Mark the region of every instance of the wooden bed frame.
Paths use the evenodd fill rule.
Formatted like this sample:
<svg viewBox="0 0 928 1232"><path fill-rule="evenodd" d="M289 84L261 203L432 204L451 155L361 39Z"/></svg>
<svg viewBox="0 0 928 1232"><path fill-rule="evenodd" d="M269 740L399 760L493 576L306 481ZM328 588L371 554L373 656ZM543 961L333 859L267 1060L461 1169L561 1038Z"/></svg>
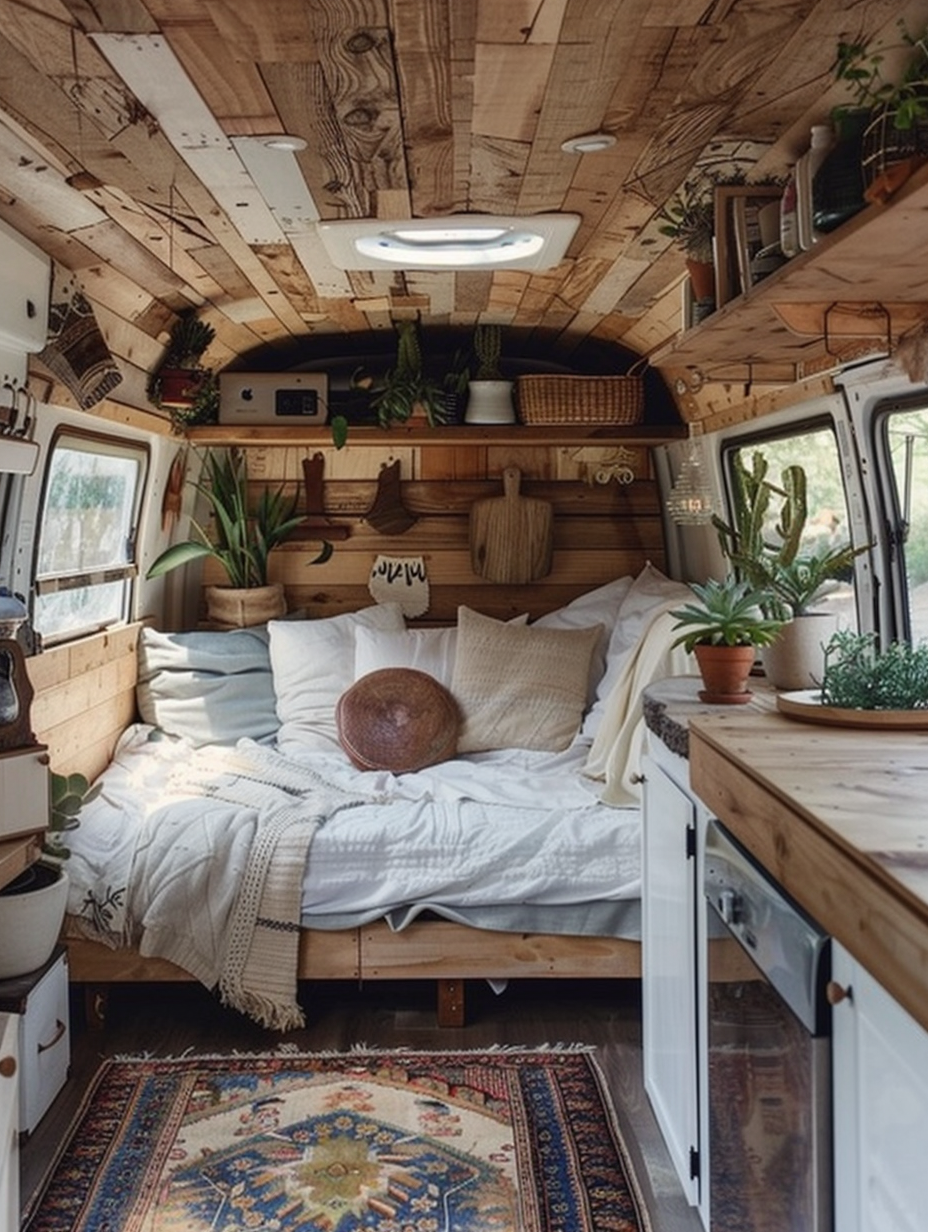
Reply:
<svg viewBox="0 0 928 1232"><path fill-rule="evenodd" d="M300 980L343 980L434 979L437 986L437 1017L440 1026L462 1026L465 1020L465 981L469 979L570 978L640 978L640 942L615 938L486 931L442 920L421 920L396 933L383 920L361 928L336 931L302 930L297 974ZM173 982L194 980L188 972L164 959L146 958L133 949L113 950L97 942L80 938L66 938L71 982L85 985L88 1020L101 1025L105 1014L107 985L118 982Z"/></svg>
<svg viewBox="0 0 928 1232"><path fill-rule="evenodd" d="M303 930L298 963L299 980L340 980L433 979L438 983L438 1023L449 1026L462 1025L465 1014L464 982L469 979L570 978L640 978L640 942L618 938L494 932L436 919L418 920L397 933L384 922L340 932ZM35 691L31 720L39 739L49 746L52 764L60 773L78 769L93 778L110 761L119 735L136 719L135 696L138 639L141 622L75 644L52 649L26 662ZM89 939L66 937L71 982L85 986L89 1021L103 1022L107 985L123 982L165 982L193 980L190 974L166 960L145 958L132 949L113 950Z"/></svg>

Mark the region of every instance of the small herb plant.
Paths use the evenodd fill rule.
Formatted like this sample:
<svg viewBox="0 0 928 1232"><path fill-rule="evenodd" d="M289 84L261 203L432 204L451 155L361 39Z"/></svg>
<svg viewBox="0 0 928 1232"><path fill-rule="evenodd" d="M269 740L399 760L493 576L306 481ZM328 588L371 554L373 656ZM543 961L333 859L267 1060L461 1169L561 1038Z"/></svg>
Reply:
<svg viewBox="0 0 928 1232"><path fill-rule="evenodd" d="M755 589L748 582L730 577L721 582L710 578L704 584L692 583L691 587L698 598L698 603L691 602L669 613L676 621L674 628L683 630L673 643L673 647L682 645L687 652L692 652L697 645L736 646L765 646L770 644L781 630L783 622L764 615L764 606L769 597L766 592Z"/></svg>
<svg viewBox="0 0 928 1232"><path fill-rule="evenodd" d="M911 130L921 118L928 117L928 46L925 34L918 38L912 37L900 21L900 45L911 49L912 57L898 82L888 81L884 75L885 48L874 48L870 43L842 42L838 44L835 77L850 88L855 107L870 110L883 109L892 119L893 126L900 131ZM836 108L837 119L847 113L848 107Z"/></svg>
<svg viewBox="0 0 928 1232"><path fill-rule="evenodd" d="M658 212L660 233L675 240L688 256L696 261L709 262L713 261L714 207L713 186L687 180L678 191Z"/></svg>
<svg viewBox="0 0 928 1232"><path fill-rule="evenodd" d="M874 633L859 634L850 630L839 630L831 638L826 648L821 694L823 704L837 708L868 710L912 710L928 708L928 644L922 643L916 646L902 642L893 642L881 651Z"/></svg>

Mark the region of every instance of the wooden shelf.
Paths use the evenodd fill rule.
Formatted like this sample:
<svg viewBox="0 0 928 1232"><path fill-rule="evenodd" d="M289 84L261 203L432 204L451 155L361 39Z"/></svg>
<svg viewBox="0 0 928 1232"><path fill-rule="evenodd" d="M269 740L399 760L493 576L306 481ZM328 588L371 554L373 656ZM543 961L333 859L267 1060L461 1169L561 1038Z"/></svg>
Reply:
<svg viewBox="0 0 928 1232"><path fill-rule="evenodd" d="M417 424L395 425L388 429L369 426L350 426L348 445L389 447L396 445L446 448L450 445L577 445L584 442L656 445L684 438L687 430L684 424L623 426L603 424L572 424L552 426L503 425L499 426L451 426L434 428ZM332 445L331 431L327 426L303 427L291 425L254 426L219 425L191 429L187 435L193 443L204 445Z"/></svg>
<svg viewBox="0 0 928 1232"><path fill-rule="evenodd" d="M36 861L41 853L42 837L40 833L14 839L0 841L0 888L8 884L13 880L31 864Z"/></svg>
<svg viewBox="0 0 928 1232"><path fill-rule="evenodd" d="M791 380L831 360L837 366L849 345L868 345L885 354L887 329L893 338L928 317L928 296L923 263L928 234L928 166L923 166L902 186L887 205L868 206L809 250L797 256L745 294L736 297L692 329L684 331L649 357L653 367L672 370L699 369L707 379L723 379L721 371L736 365L793 369Z"/></svg>

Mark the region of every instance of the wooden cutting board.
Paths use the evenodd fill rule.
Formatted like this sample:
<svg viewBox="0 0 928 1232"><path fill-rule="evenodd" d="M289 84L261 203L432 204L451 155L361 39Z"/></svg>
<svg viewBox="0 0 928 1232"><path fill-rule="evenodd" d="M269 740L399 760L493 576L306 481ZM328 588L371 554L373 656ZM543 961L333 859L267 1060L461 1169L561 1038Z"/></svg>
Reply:
<svg viewBox="0 0 928 1232"><path fill-rule="evenodd" d="M521 474L517 467L507 467L503 473L503 496L476 501L470 510L469 531L472 569L476 574L494 582L519 584L529 582L547 575L551 570L553 509L550 503L539 499L523 497L520 493Z"/></svg>

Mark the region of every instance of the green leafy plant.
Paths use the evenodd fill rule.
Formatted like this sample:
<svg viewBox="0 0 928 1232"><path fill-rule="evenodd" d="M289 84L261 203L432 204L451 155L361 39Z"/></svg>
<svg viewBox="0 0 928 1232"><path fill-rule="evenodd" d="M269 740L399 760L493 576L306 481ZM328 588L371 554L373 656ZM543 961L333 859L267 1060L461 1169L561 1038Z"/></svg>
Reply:
<svg viewBox="0 0 928 1232"><path fill-rule="evenodd" d="M783 621L764 616L764 606L769 597L766 592L754 588L746 581L729 577L722 581L710 578L703 584L690 584L699 602L691 602L669 612L675 620L674 630L683 630L673 643L674 647L682 645L687 652L692 652L697 645L752 646L762 647L771 643L782 628Z"/></svg>
<svg viewBox="0 0 928 1232"><path fill-rule="evenodd" d="M713 185L703 180L688 180L681 187L658 212L660 233L675 240L689 257L699 262L709 262L713 261L714 211Z"/></svg>
<svg viewBox="0 0 928 1232"><path fill-rule="evenodd" d="M835 77L849 87L856 109L883 110L892 120L893 127L901 131L911 130L920 119L928 117L928 46L925 35L915 39L899 21L900 43L895 46L909 48L913 53L899 80L895 82L887 79L883 72L888 48L875 47L869 42L838 42ZM840 104L834 111L835 118L842 118L850 108Z"/></svg>
<svg viewBox="0 0 928 1232"><path fill-rule="evenodd" d="M441 383L424 373L420 342L415 322L403 320L397 323L397 355L395 365L378 380L357 370L352 379L354 388L369 390L371 394L370 405L381 427L388 428L393 422L406 422L418 407L424 411L429 425L433 427L447 421L447 403ZM333 441L339 449L346 443L348 432L348 420L342 415L333 417L331 426Z"/></svg>
<svg viewBox="0 0 928 1232"><path fill-rule="evenodd" d="M169 407L172 424L175 430L181 432L191 427L218 423L220 392L218 378L213 372L206 370L195 388L190 406L173 406Z"/></svg>
<svg viewBox="0 0 928 1232"><path fill-rule="evenodd" d="M65 834L77 828L80 824L79 815L84 805L99 795L102 787L100 782L91 787L87 777L80 773L65 775L50 771L48 827L43 844L43 852L57 860L67 860L71 853L64 838Z"/></svg>
<svg viewBox="0 0 928 1232"><path fill-rule="evenodd" d="M840 630L831 637L825 651L825 664L821 689L822 702L827 705L847 709L878 710L908 710L928 708L928 644L914 645L895 641L880 651L875 634Z"/></svg>
<svg viewBox="0 0 928 1232"><path fill-rule="evenodd" d="M155 578L175 568L211 556L223 566L232 587L246 589L268 585L268 560L270 552L305 519L296 513L297 497L286 497L283 485L274 492L265 486L254 509L248 507L246 460L244 455L234 450L223 453L207 453L204 460L203 475L194 486L206 499L213 515L212 536L199 523L190 519L199 538L174 544L159 556L148 570L147 578ZM320 553L310 564L322 563L332 555L332 544L325 541Z"/></svg>

